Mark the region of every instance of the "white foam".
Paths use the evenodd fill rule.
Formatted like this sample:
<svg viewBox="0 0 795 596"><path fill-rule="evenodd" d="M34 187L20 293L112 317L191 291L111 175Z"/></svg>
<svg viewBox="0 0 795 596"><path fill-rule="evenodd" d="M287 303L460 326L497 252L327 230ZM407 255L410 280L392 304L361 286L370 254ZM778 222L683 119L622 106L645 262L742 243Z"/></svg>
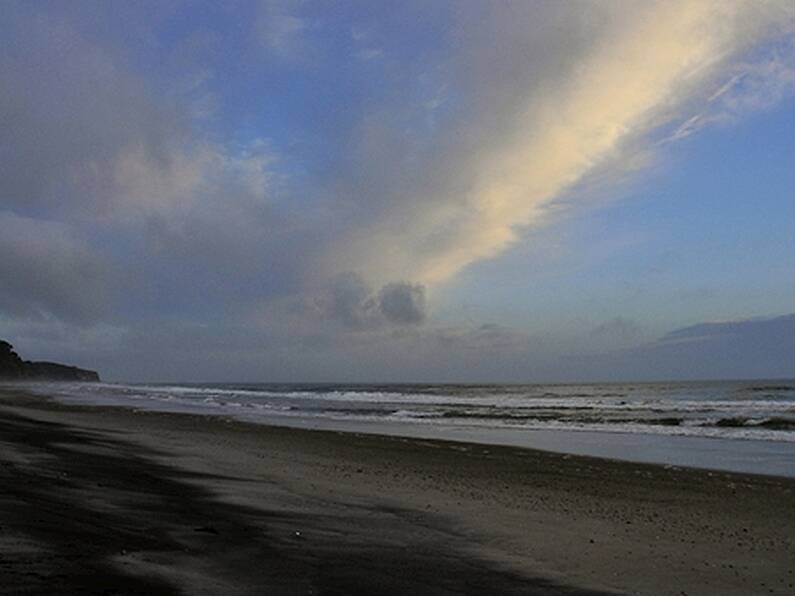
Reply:
<svg viewBox="0 0 795 596"><path fill-rule="evenodd" d="M434 393L339 389L319 390L170 385L142 385L95 383L39 383L28 388L74 403L124 406L165 411L202 413L242 417L248 420L300 417L344 421L376 422L386 420L398 423L432 425L439 427L587 431L677 436L691 436L795 442L795 432L758 427L770 418L795 416L795 402L791 398L773 399L725 399L733 392L720 385L711 387L698 398L684 392L661 387L656 396L647 385L634 392L629 385L605 398L606 391L596 386L590 388L594 396L588 397L584 386L570 386L571 397L553 396L542 386L522 390L493 387L492 392ZM714 426L722 419L740 418L744 426ZM654 424L655 419L677 418L677 425ZM556 387L557 394L566 394L566 388ZM634 420L626 420L626 414L631 414Z"/></svg>

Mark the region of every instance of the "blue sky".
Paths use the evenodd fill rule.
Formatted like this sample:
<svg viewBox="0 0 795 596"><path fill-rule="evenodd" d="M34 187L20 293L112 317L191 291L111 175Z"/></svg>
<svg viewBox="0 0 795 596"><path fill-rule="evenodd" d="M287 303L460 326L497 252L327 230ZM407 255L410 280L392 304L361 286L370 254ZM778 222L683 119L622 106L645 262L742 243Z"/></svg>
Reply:
<svg viewBox="0 0 795 596"><path fill-rule="evenodd" d="M67 360L101 369L107 378L130 380L198 380L509 381L732 376L795 376L779 357L795 351L786 329L793 324L795 229L795 11L789 2L504 2L439 2L359 2L71 2L7 3L0 30L5 48L0 63L0 245L0 334L30 357ZM690 328L687 350L670 341L670 332ZM766 332L771 340L762 352L757 345Z"/></svg>
<svg viewBox="0 0 795 596"><path fill-rule="evenodd" d="M656 166L639 174L624 188L612 189L614 202L569 219L544 232L546 243L555 243L554 254L539 254L532 238L498 260L473 266L456 285L457 292L484 292L478 303L503 313L502 323L523 319L527 325L539 314L560 324L622 316L635 318L657 335L676 326L707 320L723 320L790 312L795 294L795 277L789 257L795 253L795 201L791 200L795 181L795 151L791 139L795 137L795 103L790 99L765 112L750 115L742 122L701 132L667 149Z"/></svg>

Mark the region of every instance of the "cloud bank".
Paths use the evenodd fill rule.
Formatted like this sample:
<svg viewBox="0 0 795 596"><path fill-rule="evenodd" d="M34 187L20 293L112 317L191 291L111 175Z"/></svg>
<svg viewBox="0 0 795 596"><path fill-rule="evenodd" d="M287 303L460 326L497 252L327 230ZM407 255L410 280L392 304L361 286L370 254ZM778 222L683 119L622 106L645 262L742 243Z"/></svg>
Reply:
<svg viewBox="0 0 795 596"><path fill-rule="evenodd" d="M657 340L635 348L592 357L572 358L571 365L587 378L603 378L613 380L652 379L682 379L693 380L771 378L786 378L792 375L792 358L795 353L795 314L782 316L732 321L702 323L674 330Z"/></svg>

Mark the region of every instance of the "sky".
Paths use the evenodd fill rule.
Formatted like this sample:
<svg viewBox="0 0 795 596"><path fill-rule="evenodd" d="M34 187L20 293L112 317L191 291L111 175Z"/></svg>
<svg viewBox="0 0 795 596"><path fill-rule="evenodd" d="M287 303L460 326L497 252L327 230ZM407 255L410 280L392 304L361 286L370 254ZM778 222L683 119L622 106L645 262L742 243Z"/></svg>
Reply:
<svg viewBox="0 0 795 596"><path fill-rule="evenodd" d="M518 382L795 377L795 6L787 0L553 1L312 2L308 1L7 1L0 21L0 333L27 359L53 359L100 370L104 379L121 381L352 382Z"/></svg>

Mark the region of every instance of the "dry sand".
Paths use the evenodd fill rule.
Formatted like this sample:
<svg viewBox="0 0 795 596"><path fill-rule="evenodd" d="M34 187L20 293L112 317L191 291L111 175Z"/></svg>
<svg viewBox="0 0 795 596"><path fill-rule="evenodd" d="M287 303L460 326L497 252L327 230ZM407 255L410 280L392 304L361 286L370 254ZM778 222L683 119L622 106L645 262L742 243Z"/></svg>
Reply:
<svg viewBox="0 0 795 596"><path fill-rule="evenodd" d="M641 465L512 448L269 427L187 415L134 412L122 409L70 407L14 392L0 392L0 594L327 594L331 595L448 594L622 594L707 595L795 594L795 480Z"/></svg>

